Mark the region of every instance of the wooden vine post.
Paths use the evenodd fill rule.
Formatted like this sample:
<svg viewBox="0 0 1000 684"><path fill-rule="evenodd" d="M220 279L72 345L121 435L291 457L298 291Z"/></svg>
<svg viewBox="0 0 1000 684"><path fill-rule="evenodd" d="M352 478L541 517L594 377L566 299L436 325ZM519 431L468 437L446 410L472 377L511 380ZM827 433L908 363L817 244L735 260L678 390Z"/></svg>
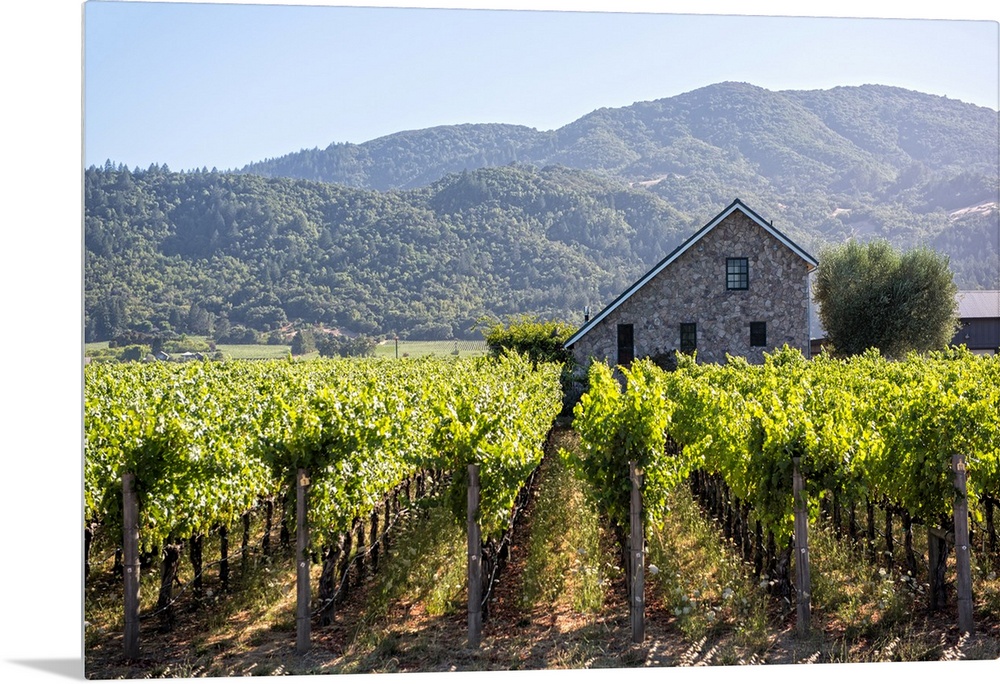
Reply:
<svg viewBox="0 0 1000 684"><path fill-rule="evenodd" d="M468 562L468 643L470 648L479 648L482 630L482 565L481 532L478 516L480 494L479 485L479 465L469 464L468 470L467 516Z"/></svg>
<svg viewBox="0 0 1000 684"><path fill-rule="evenodd" d="M632 643L643 643L645 634L644 615L644 540L642 514L641 485L642 474L633 460L629 465L629 477L631 485L630 514L630 570L629 575L631 584L630 589L630 619Z"/></svg>
<svg viewBox="0 0 1000 684"><path fill-rule="evenodd" d="M958 621L959 630L970 635L974 633L969 532L969 518L967 494L967 473L964 458L961 454L954 454L952 460L952 467L956 492L956 500L954 506L955 548L956 556Z"/></svg>
<svg viewBox="0 0 1000 684"><path fill-rule="evenodd" d="M356 518L354 524L356 531L355 535L357 552L356 556L355 565L357 569L355 580L356 587L362 585L366 572L366 551L365 553L366 540L365 527L363 518Z"/></svg>
<svg viewBox="0 0 1000 684"><path fill-rule="evenodd" d="M376 573L378 569L380 545L380 539L378 532L379 513L377 507L373 507L370 517L371 560L371 565L372 573Z"/></svg>
<svg viewBox="0 0 1000 684"><path fill-rule="evenodd" d="M243 531L242 531L240 559L241 563L241 571L245 576L248 565L249 558L250 530L251 520L249 510L241 516Z"/></svg>
<svg viewBox="0 0 1000 684"><path fill-rule="evenodd" d="M220 560L219 571L220 589L224 592L228 591L229 581L229 532L227 526L223 525L219 527L220 545Z"/></svg>
<svg viewBox="0 0 1000 684"><path fill-rule="evenodd" d="M310 648L310 579L308 545L308 533L306 509L306 495L309 484L309 480L305 469L299 468L297 472L296 483L297 542L296 546L297 592L296 626L297 628L296 651L300 654L306 653Z"/></svg>
<svg viewBox="0 0 1000 684"><path fill-rule="evenodd" d="M793 485L795 578L797 602L797 630L801 636L807 635L810 629L811 615L811 609L810 598L811 594L808 543L808 516L804 488L804 482L800 469L800 457L793 457Z"/></svg>
<svg viewBox="0 0 1000 684"><path fill-rule="evenodd" d="M126 659L136 659L140 656L139 641L139 613L140 569L138 535L138 519L134 477L133 473L126 473L122 476L123 498L123 539L124 599L124 655Z"/></svg>

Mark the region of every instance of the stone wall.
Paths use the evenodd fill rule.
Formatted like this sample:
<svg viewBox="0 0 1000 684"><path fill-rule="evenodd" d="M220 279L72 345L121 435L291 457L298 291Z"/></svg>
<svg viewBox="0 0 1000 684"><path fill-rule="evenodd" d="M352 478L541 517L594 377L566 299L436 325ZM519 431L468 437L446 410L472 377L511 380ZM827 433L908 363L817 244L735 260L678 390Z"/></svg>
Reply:
<svg viewBox="0 0 1000 684"><path fill-rule="evenodd" d="M667 353L680 348L680 323L697 323L697 356L699 361L725 363L726 354L745 357L756 364L763 361L763 353L787 344L809 355L809 311L808 264L752 219L737 209L694 244L575 343L573 349L576 359L585 366L593 358L617 364L617 324L630 322L634 327L634 353L636 358ZM748 290L726 290L726 258L747 257L749 267ZM750 322L766 322L766 347L750 347Z"/></svg>

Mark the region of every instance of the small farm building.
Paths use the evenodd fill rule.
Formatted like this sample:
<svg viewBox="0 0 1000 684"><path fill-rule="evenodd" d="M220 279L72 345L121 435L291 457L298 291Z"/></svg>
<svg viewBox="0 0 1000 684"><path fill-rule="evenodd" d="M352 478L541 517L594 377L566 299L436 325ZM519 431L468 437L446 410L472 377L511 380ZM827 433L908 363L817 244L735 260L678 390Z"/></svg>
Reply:
<svg viewBox="0 0 1000 684"><path fill-rule="evenodd" d="M956 295L960 326L951 343L957 346L963 344L976 353L1000 353L1000 290L979 290L975 291L961 291Z"/></svg>
<svg viewBox="0 0 1000 684"><path fill-rule="evenodd" d="M818 261L737 198L580 328L564 345L584 367L592 360L624 365L639 357L672 357L673 351L696 352L700 361L724 363L727 354L746 357L750 362L763 362L763 352L788 345L810 355L809 273L817 267Z"/></svg>

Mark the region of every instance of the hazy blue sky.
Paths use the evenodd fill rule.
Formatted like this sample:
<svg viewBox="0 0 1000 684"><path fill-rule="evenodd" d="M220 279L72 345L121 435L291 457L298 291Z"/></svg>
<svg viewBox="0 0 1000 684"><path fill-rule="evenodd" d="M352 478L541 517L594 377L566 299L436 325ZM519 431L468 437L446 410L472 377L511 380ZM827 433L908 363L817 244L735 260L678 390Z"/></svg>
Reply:
<svg viewBox="0 0 1000 684"><path fill-rule="evenodd" d="M337 142L360 143L389 133L444 124L502 122L553 130L597 109L672 96L720 81L744 81L770 89L811 89L870 83L894 85L998 109L998 24L994 21L858 18L806 18L635 13L333 7L92 1L85 4L85 165L100 164L106 159L144 168L155 161L177 170L203 167L238 168L249 162ZM589 3L579 7L608 8L609 3Z"/></svg>

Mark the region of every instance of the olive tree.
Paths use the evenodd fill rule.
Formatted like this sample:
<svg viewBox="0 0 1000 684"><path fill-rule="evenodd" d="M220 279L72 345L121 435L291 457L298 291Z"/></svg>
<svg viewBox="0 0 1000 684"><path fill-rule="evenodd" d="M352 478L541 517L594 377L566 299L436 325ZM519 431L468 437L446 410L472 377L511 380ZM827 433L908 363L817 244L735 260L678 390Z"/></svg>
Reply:
<svg viewBox="0 0 1000 684"><path fill-rule="evenodd" d="M861 353L870 348L876 348L886 357L897 358L909 351L923 352L947 347L957 329L956 296L957 290L947 257L923 246L902 253L883 240L862 244L853 241L821 250L812 296L819 307L819 318L827 333L827 340L836 356L849 356Z"/></svg>

